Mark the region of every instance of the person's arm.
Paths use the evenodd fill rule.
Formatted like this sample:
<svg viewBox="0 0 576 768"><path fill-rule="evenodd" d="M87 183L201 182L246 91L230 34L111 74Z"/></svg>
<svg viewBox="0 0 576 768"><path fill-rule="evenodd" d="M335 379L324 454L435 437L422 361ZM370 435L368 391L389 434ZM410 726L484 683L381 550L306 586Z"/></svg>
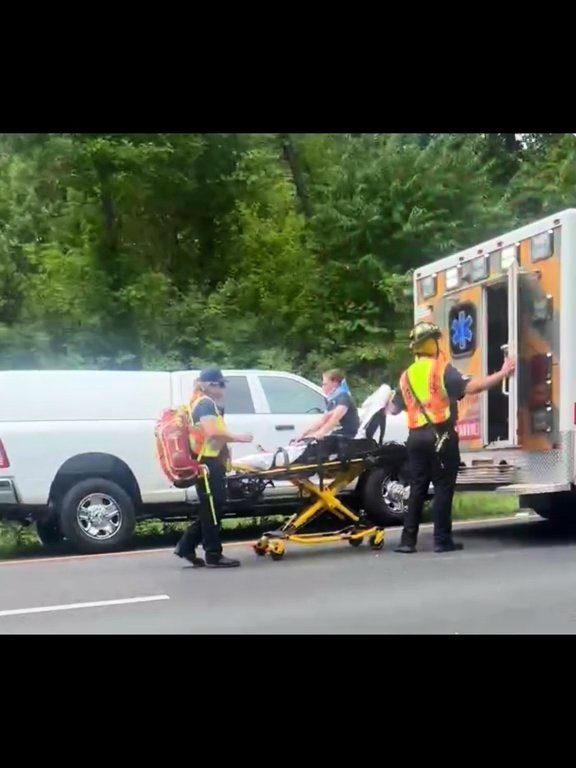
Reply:
<svg viewBox="0 0 576 768"><path fill-rule="evenodd" d="M387 414L392 415L396 415L405 410L405 406L401 391L399 390L394 393L393 397L389 400L388 404L385 409Z"/></svg>
<svg viewBox="0 0 576 768"><path fill-rule="evenodd" d="M247 443L252 442L253 436L249 434L236 435L220 428L217 422L217 416L205 416L200 418L200 425L208 439L216 437L223 443Z"/></svg>
<svg viewBox="0 0 576 768"><path fill-rule="evenodd" d="M212 400L205 398L196 405L194 412L195 418L199 423L204 433L208 439L217 438L222 444L235 442L246 443L252 442L252 435L235 435L220 427L218 423L218 413L215 405Z"/></svg>
<svg viewBox="0 0 576 768"><path fill-rule="evenodd" d="M311 426L304 432L296 438L295 437L295 442L298 442L302 440L307 437L309 437L318 430L322 429L331 415L331 413L325 413Z"/></svg>
<svg viewBox="0 0 576 768"><path fill-rule="evenodd" d="M327 418L324 424L318 429L313 432L310 436L316 439L320 439L324 437L334 430L340 423L353 403L350 394L346 393L342 393L337 396L333 402L334 408L326 414Z"/></svg>
<svg viewBox="0 0 576 768"><path fill-rule="evenodd" d="M466 384L464 391L464 395L474 395L493 388L502 383L502 381L510 376L514 373L516 366L516 362L514 358L507 357L504 362L501 370L493 374L487 376L469 380Z"/></svg>
<svg viewBox="0 0 576 768"><path fill-rule="evenodd" d="M323 425L322 425L317 429L312 431L309 436L316 439L320 439L330 433L340 422L348 410L348 407L344 405L338 405L326 415L327 417Z"/></svg>

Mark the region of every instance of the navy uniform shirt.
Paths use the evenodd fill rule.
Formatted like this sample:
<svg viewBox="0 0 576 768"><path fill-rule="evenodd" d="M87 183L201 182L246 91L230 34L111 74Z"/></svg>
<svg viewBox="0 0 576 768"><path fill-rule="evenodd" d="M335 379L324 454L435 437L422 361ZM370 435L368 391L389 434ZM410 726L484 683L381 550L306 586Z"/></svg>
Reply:
<svg viewBox="0 0 576 768"><path fill-rule="evenodd" d="M348 409L339 424L334 433L342 436L354 438L358 431L360 424L360 420L356 406L350 394L346 393L341 393L331 400L327 400L327 411L331 412L338 406L344 406Z"/></svg>
<svg viewBox="0 0 576 768"><path fill-rule="evenodd" d="M212 417L216 418L223 414L224 409L216 405L216 403L208 397L203 397L192 409L192 420L194 424L198 424L204 417Z"/></svg>

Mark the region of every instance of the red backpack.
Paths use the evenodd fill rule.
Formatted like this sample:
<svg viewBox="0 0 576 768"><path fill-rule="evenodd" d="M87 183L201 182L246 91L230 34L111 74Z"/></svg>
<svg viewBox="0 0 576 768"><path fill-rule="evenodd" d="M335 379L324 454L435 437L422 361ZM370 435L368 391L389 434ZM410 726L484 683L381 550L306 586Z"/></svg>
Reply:
<svg viewBox="0 0 576 768"><path fill-rule="evenodd" d="M204 434L202 429L192 424L189 411L185 406L175 409L168 409L164 411L155 428L156 447L161 466L165 474L175 487L185 488L193 486L202 470L201 455L204 438ZM191 441L198 450L197 458L193 452L191 446Z"/></svg>

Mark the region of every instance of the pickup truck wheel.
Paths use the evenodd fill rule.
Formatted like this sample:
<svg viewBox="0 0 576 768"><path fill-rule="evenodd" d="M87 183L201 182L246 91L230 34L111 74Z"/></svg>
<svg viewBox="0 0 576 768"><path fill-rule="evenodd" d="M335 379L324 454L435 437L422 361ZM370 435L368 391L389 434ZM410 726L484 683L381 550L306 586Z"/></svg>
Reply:
<svg viewBox="0 0 576 768"><path fill-rule="evenodd" d="M59 525L57 519L52 518L47 521L36 521L36 530L38 537L43 545L48 547L60 544L65 539Z"/></svg>
<svg viewBox="0 0 576 768"><path fill-rule="evenodd" d="M391 525L402 525L407 507L410 490L406 467L399 471L390 467L378 467L371 470L363 486L363 506L371 521L378 525L386 526Z"/></svg>
<svg viewBox="0 0 576 768"><path fill-rule="evenodd" d="M81 481L72 487L65 495L60 506L60 523L64 535L75 548L86 553L98 553L116 550L127 544L131 538L135 527L135 513L134 502L126 491L115 482L102 478L94 478Z"/></svg>

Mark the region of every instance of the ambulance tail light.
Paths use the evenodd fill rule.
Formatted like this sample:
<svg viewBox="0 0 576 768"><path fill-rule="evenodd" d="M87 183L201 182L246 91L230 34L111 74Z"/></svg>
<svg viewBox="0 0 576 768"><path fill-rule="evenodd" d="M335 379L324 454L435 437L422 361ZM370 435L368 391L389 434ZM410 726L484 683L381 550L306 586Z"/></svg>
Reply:
<svg viewBox="0 0 576 768"><path fill-rule="evenodd" d="M550 405L552 400L552 362L553 360L551 352L546 354L538 355L531 358L530 363L530 390L529 405L531 410L538 409Z"/></svg>
<svg viewBox="0 0 576 768"><path fill-rule="evenodd" d="M553 411L552 406L547 406L547 407L536 410L532 412L532 431L535 433L548 433L552 432L553 424Z"/></svg>
<svg viewBox="0 0 576 768"><path fill-rule="evenodd" d="M552 391L553 375L553 357L551 353L532 356L530 363L530 384L529 405L531 412L532 431L536 433L552 433L553 425Z"/></svg>

